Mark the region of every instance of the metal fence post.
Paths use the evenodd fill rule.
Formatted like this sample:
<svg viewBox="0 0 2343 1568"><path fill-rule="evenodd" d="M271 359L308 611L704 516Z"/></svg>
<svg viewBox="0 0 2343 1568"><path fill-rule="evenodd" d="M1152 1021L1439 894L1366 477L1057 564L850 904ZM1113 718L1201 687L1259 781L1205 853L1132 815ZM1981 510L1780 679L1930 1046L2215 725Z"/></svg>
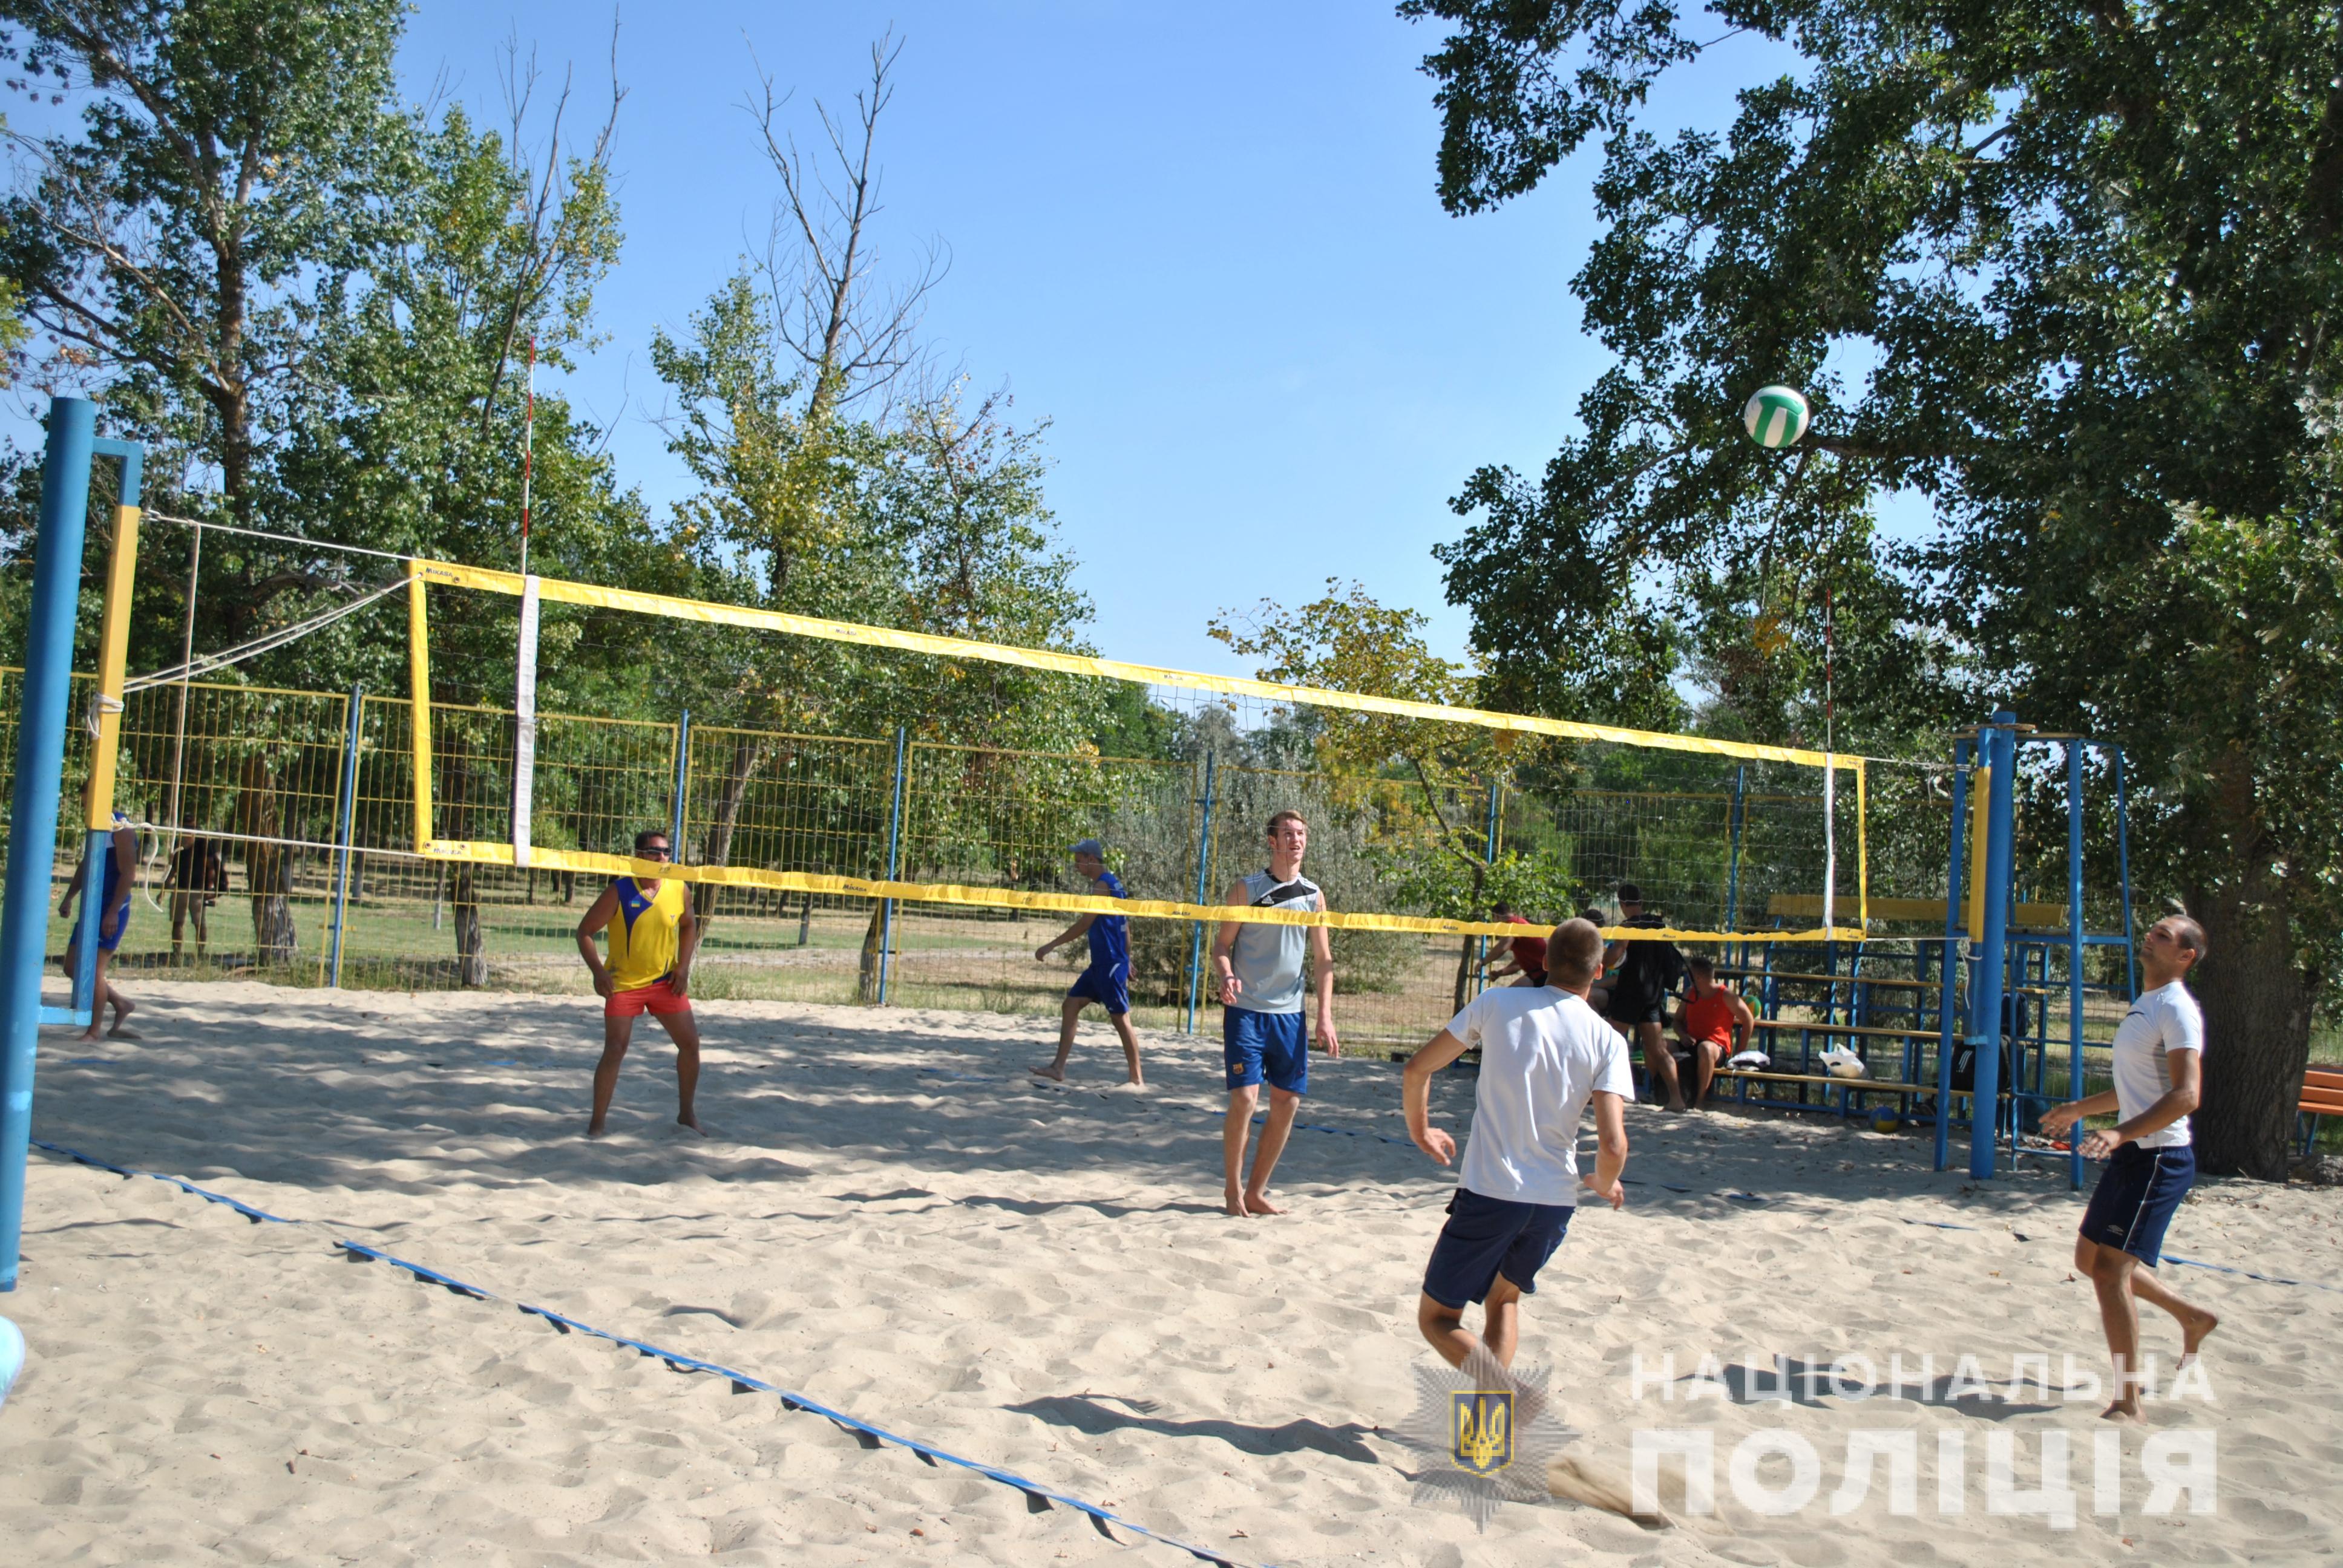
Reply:
<svg viewBox="0 0 2343 1568"><path fill-rule="evenodd" d="M890 818L887 879L890 883L897 879L900 868L900 828L905 792L905 768L907 746L907 729L900 725L896 732L896 751ZM886 1005L890 982L895 900L883 900L877 1005Z"/></svg>
<svg viewBox="0 0 2343 1568"><path fill-rule="evenodd" d="M1728 829L1729 837L1728 883L1725 907L1725 928L1729 933L1736 929L1738 882L1745 809L1745 787L1746 763L1736 765L1729 813ZM1747 942L1740 943L1739 962L1745 967Z"/></svg>
<svg viewBox="0 0 2343 1568"><path fill-rule="evenodd" d="M2117 812L2117 823L2120 891L2123 908L2125 963L2123 1000L2127 1002L2138 993L2138 982L2134 940L2134 920L2132 890L2128 856L2127 795L2127 764L2124 752L2118 746L2114 752Z"/></svg>
<svg viewBox="0 0 2343 1568"><path fill-rule="evenodd" d="M1971 740L1956 740L1952 789L1946 928L1940 970L1934 1170L1944 1171L1949 1162L1949 1129L1952 1068L1956 1041L1956 986L1964 964L1959 951L1965 903L1966 839L1973 746Z"/></svg>
<svg viewBox="0 0 2343 1568"><path fill-rule="evenodd" d="M679 865L685 862L684 828L686 824L690 748L690 714L688 709L681 710L677 730L675 771L671 805L670 850L672 862Z"/></svg>
<svg viewBox="0 0 2343 1568"><path fill-rule="evenodd" d="M1484 863L1493 870L1497 858L1500 821L1501 779L1493 779L1488 788L1488 804L1485 839ZM1484 935L1477 940L1476 968L1473 988L1475 994L1486 987L1486 979L1479 970L1485 969L1488 955L1489 939ZM1482 918L1482 911L1474 910L1472 918Z"/></svg>
<svg viewBox="0 0 2343 1568"><path fill-rule="evenodd" d="M346 730L337 840L337 868L330 957L329 987L340 988L347 899L354 833L355 791L361 739L364 687L354 684L348 697L349 718Z"/></svg>
<svg viewBox="0 0 2343 1568"><path fill-rule="evenodd" d="M1211 838L1211 825L1213 808L1215 752L1206 751L1203 792L1199 802L1201 809L1194 900L1200 906L1207 900ZM1192 1036L1196 1032L1202 960L1203 921L1193 923L1188 976L1185 1032Z"/></svg>

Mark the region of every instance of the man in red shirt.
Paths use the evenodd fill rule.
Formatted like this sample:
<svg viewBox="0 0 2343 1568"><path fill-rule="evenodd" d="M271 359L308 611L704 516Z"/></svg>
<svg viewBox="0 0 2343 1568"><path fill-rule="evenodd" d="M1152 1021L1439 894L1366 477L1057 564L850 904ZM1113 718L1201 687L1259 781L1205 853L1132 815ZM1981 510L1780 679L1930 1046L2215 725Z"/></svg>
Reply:
<svg viewBox="0 0 2343 1568"><path fill-rule="evenodd" d="M1744 999L1716 980L1714 961L1705 956L1693 956L1686 962L1690 990L1678 1007L1674 1022L1677 1038L1692 1070L1691 1109L1701 1110L1716 1068L1732 1055L1749 1049L1755 1019Z"/></svg>
<svg viewBox="0 0 2343 1568"><path fill-rule="evenodd" d="M1542 934L1524 934L1498 940L1480 967L1483 977L1494 982L1517 972L1524 978L1517 983L1534 987L1545 985L1547 939ZM1530 932L1542 933L1544 929L1512 910L1508 905L1500 901L1491 909L1493 920L1530 928ZM1488 966L1504 959L1503 966L1493 970Z"/></svg>

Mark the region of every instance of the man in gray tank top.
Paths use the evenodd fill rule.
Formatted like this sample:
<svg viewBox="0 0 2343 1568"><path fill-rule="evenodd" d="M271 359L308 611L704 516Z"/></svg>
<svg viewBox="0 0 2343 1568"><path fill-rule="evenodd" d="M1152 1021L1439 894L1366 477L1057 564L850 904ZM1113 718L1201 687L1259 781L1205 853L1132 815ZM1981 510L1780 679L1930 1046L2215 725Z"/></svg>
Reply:
<svg viewBox="0 0 2343 1568"><path fill-rule="evenodd" d="M1316 994L1316 1037L1332 1058L1340 1054L1332 1012L1332 970L1328 928L1229 921L1222 923L1212 953L1223 1012L1224 1057L1230 1099L1224 1128L1224 1202L1232 1217L1282 1213L1266 1197L1270 1177L1286 1142L1307 1086L1307 1040L1303 1007L1304 955ZM1286 809L1271 818L1268 831L1269 866L1233 883L1222 901L1236 906L1324 911L1323 891L1300 875L1309 828L1299 813ZM1244 1151L1262 1082L1270 1086L1271 1104L1249 1181L1244 1178Z"/></svg>

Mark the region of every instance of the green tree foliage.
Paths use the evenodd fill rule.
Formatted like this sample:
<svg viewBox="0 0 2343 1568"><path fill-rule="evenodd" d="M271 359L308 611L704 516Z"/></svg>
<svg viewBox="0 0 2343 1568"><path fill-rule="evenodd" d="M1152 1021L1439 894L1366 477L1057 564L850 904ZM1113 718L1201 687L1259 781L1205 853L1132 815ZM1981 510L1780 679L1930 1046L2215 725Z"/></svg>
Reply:
<svg viewBox="0 0 2343 1568"><path fill-rule="evenodd" d="M2181 897L2216 936L2200 981L2217 1051L2198 1126L2210 1168L2279 1174L2313 1003L2329 998L2342 861L2332 836L2295 807L2298 777L2334 778L2343 760L2333 729L2259 724L2254 701L2309 683L2298 640L2256 641L2277 625L2331 648L2336 601L2277 598L2332 570L2338 337L2330 320L2343 283L2343 35L2325 10L2243 1L2213 6L1819 1L1683 9L1541 0L1405 0L1401 13L1452 27L1425 66L1441 85L1440 196L1453 212L1476 212L1529 189L1590 136L1604 142L1594 196L1605 228L1572 286L1616 364L1581 401L1582 426L1537 481L1484 469L1458 499L1473 524L1446 552L1451 597L1473 608L1476 646L1554 711L1646 701L1671 674L1650 624L1665 604L1731 602L1731 575L1766 549L1776 562L1852 561L1883 490L1915 489L1933 503L1936 529L1891 558L1895 609L1877 642L1888 675L1901 657L1965 684L1968 712L1999 696L2042 726L2085 729L2128 749L2157 840L2157 890ZM1648 86L1720 33L1747 30L1796 49L1796 72L1748 85L1728 133L1659 135L1642 122ZM1735 427L1741 401L1776 380L1807 391L1815 427L1794 456L1761 451ZM1941 686L1900 696L1926 721ZM1621 642L1652 651L1655 665L1618 665ZM1731 652L1709 638L1697 656L1722 668ZM2186 699L2218 690L2243 705Z"/></svg>

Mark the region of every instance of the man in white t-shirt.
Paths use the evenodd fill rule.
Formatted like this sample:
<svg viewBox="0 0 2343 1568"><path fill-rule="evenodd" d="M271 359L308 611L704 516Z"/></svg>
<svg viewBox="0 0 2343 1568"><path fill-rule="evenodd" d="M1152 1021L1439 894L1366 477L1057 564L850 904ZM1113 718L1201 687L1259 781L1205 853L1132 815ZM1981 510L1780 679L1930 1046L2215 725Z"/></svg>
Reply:
<svg viewBox="0 0 2343 1568"><path fill-rule="evenodd" d="M1600 1143L1596 1171L1586 1186L1615 1208L1624 1205L1620 1176L1628 1152L1623 1110L1634 1092L1625 1041L1588 1006L1587 991L1601 971L1604 944L1595 925L1575 919L1555 928L1548 943L1546 985L1486 990L1406 1063L1403 1100L1411 1139L1426 1153L1444 1166L1455 1156L1455 1141L1428 1121L1431 1076L1476 1043L1483 1050L1473 1120L1449 1216L1432 1253L1419 1305L1419 1326L1427 1341L1451 1365L1463 1367L1483 1346L1500 1366L1510 1367L1519 1341L1521 1296L1534 1292L1536 1274L1562 1241L1578 1200L1577 1143L1582 1117L1592 1104ZM1461 1325L1465 1306L1485 1302L1483 1334L1478 1338Z"/></svg>
<svg viewBox="0 0 2343 1568"><path fill-rule="evenodd" d="M2115 1088L2045 1111L2040 1124L2051 1133L2077 1125L2084 1117L2115 1112L2117 1125L2082 1136L2083 1154L2109 1161L2081 1222L2075 1266L2093 1280L2115 1370L2116 1398L2103 1415L2122 1422L2139 1418L2137 1300L2144 1299L2176 1317L2183 1331L2183 1366L2218 1324L2217 1317L2166 1290L2153 1274L2167 1227L2196 1176L2188 1114L2199 1105L2204 1031L2200 1008L2183 981L2207 945L2201 926L2185 915L2171 915L2151 926L2140 947L2144 988L2116 1033L2112 1050Z"/></svg>

